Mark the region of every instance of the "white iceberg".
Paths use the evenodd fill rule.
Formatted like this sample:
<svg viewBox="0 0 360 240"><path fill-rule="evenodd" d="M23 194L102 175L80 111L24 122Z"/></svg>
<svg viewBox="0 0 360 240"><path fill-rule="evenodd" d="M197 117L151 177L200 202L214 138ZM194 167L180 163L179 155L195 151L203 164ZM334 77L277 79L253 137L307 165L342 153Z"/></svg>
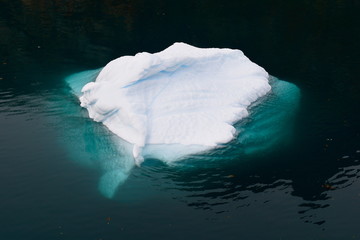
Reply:
<svg viewBox="0 0 360 240"><path fill-rule="evenodd" d="M282 122L286 122L298 103L299 91L295 85L272 78L263 68L252 62L239 50L211 48L203 49L194 47L184 43L176 43L163 51L152 54L144 52L131 56L124 56L110 62L103 69L84 72L67 77L67 81L74 92L80 98L81 106L87 109L90 117L95 121L103 123L107 128L132 146L130 157L123 157L121 166L126 165L126 171L116 167L107 170L102 181L102 192L111 197L120 183L125 180L132 166L141 164L144 158L154 158L169 162L181 159L185 156L223 147L231 141L237 143L244 154L262 151L266 148L271 148L285 132ZM249 108L254 106L255 101L264 107L257 107L262 113L249 116ZM118 175L124 176L119 181ZM251 119L247 123L244 119Z"/></svg>
<svg viewBox="0 0 360 240"><path fill-rule="evenodd" d="M80 98L81 106L87 109L91 118L102 123L118 136L134 145L133 155L138 164L143 160L142 154L153 154L152 145L176 145L177 149L183 145L184 150L191 148L196 151L209 149L228 142L233 139L236 133L233 124L248 115L247 107L253 102L267 93L271 88L268 82L269 76L265 70L249 60L240 50L224 49L201 49L182 43L176 43L163 51L155 54L141 53L131 56L121 57L112 61L102 69L95 82L88 83L80 90L83 94ZM182 157L178 155L174 159Z"/></svg>

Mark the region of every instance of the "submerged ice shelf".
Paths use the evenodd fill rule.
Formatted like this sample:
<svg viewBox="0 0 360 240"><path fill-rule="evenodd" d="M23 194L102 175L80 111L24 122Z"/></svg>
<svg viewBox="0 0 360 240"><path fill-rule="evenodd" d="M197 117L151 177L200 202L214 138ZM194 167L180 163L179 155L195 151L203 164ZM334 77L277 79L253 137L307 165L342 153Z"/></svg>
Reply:
<svg viewBox="0 0 360 240"><path fill-rule="evenodd" d="M127 142L132 149L126 157L122 156L122 166L106 172L101 189L105 195L112 196L120 182L125 181L128 172L135 164L140 165L145 158L155 158L167 162L171 162L181 159L185 156L223 147L230 142L238 145L243 154L253 154L270 148L284 138L289 129L288 123L294 113L299 97L299 90L295 85L270 77L264 69L249 60L240 50L211 48L207 49L198 48L182 43L177 43L158 53L139 53L134 56L124 56L112 61L102 69L82 72L68 77L67 81L75 94L79 97L82 107L86 108L90 117L95 121L103 123L109 130ZM124 161L128 162L124 169Z"/></svg>

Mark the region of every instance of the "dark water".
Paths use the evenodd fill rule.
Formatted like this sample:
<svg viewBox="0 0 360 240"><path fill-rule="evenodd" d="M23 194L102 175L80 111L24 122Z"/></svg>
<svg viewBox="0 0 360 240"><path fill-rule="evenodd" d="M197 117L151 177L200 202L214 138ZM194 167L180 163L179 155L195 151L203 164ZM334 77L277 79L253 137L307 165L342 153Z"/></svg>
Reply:
<svg viewBox="0 0 360 240"><path fill-rule="evenodd" d="M360 92L359 67L360 39L359 20L360 2L350 0L276 1L185 1L143 0L125 1L95 0L59 1L55 0L19 1L0 0L0 239L175 239L360 239L359 221L360 211ZM273 75L296 84L302 91L301 105L296 125L296 137L294 145L272 154L245 161L240 160L191 169L176 168L152 162L135 169L117 196L111 200L103 197L98 190L99 168L98 155L110 153L103 141L84 141L93 135L110 136L106 129L88 119L85 112L79 109L77 100L69 93L64 81L65 76L78 71L100 67L117 57L142 51L155 52L163 49L176 41L183 41L199 47L227 47L241 49L252 60L262 66Z"/></svg>

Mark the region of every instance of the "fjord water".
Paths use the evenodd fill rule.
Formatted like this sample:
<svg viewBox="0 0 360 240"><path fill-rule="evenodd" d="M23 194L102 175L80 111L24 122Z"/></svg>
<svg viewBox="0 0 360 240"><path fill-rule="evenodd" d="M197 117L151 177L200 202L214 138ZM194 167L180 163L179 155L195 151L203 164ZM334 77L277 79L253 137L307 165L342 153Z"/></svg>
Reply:
<svg viewBox="0 0 360 240"><path fill-rule="evenodd" d="M359 167L360 153L360 118L359 48L360 33L358 28L360 4L356 1L229 1L222 3L215 1L98 1L94 0L74 1L13 1L1 0L0 5L0 172L1 195L0 200L0 239L196 239L360 239L358 221L360 213ZM87 112L80 109L78 100L72 95L64 79L72 73L101 67L114 58L143 51L154 52L164 49L176 41L182 41L200 47L226 47L240 49L253 61L266 69L270 74L295 84L301 89L301 99L293 142L279 147L273 152L251 158L228 159L224 155L224 161L196 164L192 161L182 163L183 166L168 166L155 160L149 160L140 168L135 168L113 199L104 198L97 190L102 170L111 167L117 154L112 135L107 129L87 117Z"/></svg>

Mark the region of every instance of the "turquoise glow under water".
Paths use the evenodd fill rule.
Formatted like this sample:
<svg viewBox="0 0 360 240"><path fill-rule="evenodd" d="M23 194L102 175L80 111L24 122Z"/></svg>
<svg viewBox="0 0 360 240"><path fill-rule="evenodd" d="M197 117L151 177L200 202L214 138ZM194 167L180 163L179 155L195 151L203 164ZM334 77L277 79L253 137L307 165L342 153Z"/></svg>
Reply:
<svg viewBox="0 0 360 240"><path fill-rule="evenodd" d="M273 89L266 96L252 104L249 110L250 115L236 124L236 128L238 133L236 138L229 143L210 151L195 155L188 156L175 163L172 163L173 167L187 168L196 166L201 168L208 167L210 163L215 162L220 163L230 161L244 161L249 158L256 162L256 157L267 155L287 147L292 143L294 123L300 99L300 90L293 84L270 77L270 83ZM95 128L101 128L100 133L94 130L94 124L87 124L80 127L74 127L75 131L74 136L84 136L76 140L77 144L86 148L88 153L97 161L101 169L102 173L99 183L99 190L105 196L111 198L115 195L118 189L126 180L135 166L132 154L132 144L130 144L108 131L105 126L99 127L97 123ZM66 83L70 86L72 93L76 96L80 96L82 87L87 83L95 80L101 69L96 69L73 74L65 79ZM74 111L74 114L81 111L80 106L77 107L71 106L67 113ZM84 164L88 161L82 158L74 157L80 163ZM77 148L69 150L76 155ZM160 145L156 151L163 151ZM73 144L68 146L72 148ZM104 132L108 132L105 136Z"/></svg>

